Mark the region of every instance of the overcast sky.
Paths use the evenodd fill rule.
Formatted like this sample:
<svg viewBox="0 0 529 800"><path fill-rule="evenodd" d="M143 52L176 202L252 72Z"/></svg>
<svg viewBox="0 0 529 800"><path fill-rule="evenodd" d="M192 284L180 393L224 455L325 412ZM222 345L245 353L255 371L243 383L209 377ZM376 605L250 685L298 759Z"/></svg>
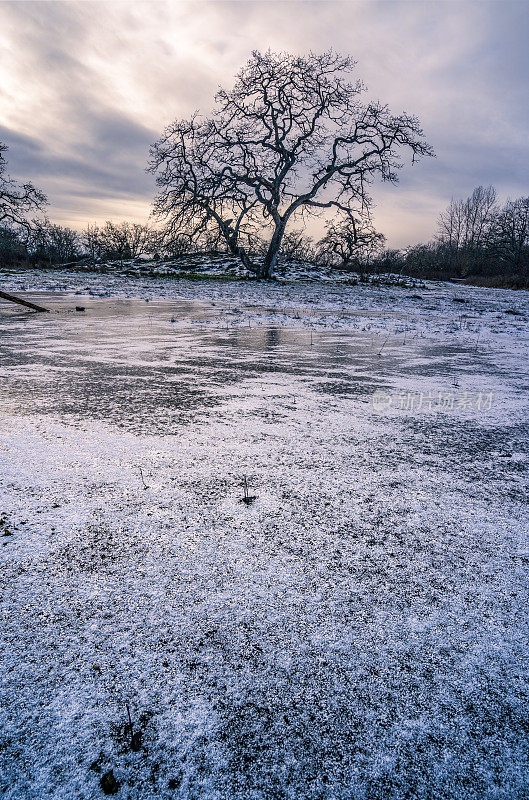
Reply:
<svg viewBox="0 0 529 800"><path fill-rule="evenodd" d="M438 214L454 196L467 196L477 184L494 184L502 198L529 195L529 4L528 0L492 2L333 1L261 0L169 2L0 2L0 139L9 145L9 171L16 177L30 179L50 196L49 218L80 229L88 221L128 219L146 221L154 191L152 178L144 173L149 146L172 119L210 108L217 85L230 86L233 76L255 48L303 53L331 48L356 58L358 76L367 84L369 96L387 103L394 112L407 111L417 115L438 156L402 170L400 185L375 187L375 222L393 247L400 247L433 236Z"/></svg>

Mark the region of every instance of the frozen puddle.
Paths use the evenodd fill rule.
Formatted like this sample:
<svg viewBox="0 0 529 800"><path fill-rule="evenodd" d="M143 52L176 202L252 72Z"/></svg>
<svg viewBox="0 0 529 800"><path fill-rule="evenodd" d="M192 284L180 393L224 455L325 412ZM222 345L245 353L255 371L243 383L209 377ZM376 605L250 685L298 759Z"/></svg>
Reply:
<svg viewBox="0 0 529 800"><path fill-rule="evenodd" d="M251 314L244 314L245 325L229 325L234 311L181 302L89 299L85 314L72 314L73 302L53 306L53 317L28 318L28 314L7 317L0 345L0 375L3 380L2 402L16 412L64 414L73 419L100 419L140 433L172 434L177 424L202 417L204 412L224 401L227 395L254 394L265 396L275 384L284 387L285 396L295 395L296 378L330 393L371 393L381 380L373 376L371 367L375 348L372 336L345 337L333 331L296 330L252 322ZM276 404L271 399L270 414Z"/></svg>
<svg viewBox="0 0 529 800"><path fill-rule="evenodd" d="M526 319L500 319L508 294L469 289L482 333L447 302L380 301L349 289L329 300L319 288L286 287L288 303L279 314L276 289L231 285L231 301L226 288L184 288L147 298L40 293L53 309L50 316L0 309L0 565L2 626L0 788L5 798L98 798L102 776L112 768L122 798L195 798L202 800L381 798L513 798L528 793L529 741L527 471L528 457ZM126 705L141 736L141 750L131 750ZM255 502L242 504L244 477ZM84 315L70 311L77 304L87 306Z"/></svg>

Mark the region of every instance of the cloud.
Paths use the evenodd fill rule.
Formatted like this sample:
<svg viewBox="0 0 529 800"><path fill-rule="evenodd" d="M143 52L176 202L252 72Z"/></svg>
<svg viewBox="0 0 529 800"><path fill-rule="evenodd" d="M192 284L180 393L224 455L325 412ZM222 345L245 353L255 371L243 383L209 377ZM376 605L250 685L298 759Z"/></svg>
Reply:
<svg viewBox="0 0 529 800"><path fill-rule="evenodd" d="M529 22L525 2L378 2L219 0L212 2L5 2L0 5L0 138L10 145L9 168L17 178L30 178L47 192L51 200L50 217L79 227L88 219L146 218L154 192L153 180L144 172L149 146L173 118L210 108L218 84L228 85L253 48L303 52L330 48L351 54L358 60L358 73L369 87L369 95L388 103L396 112L406 109L418 116L438 157L402 171L400 187L374 186L377 223L395 247L432 235L437 215L453 196L468 195L476 185L494 183L502 196L528 194L528 67L526 56Z"/></svg>

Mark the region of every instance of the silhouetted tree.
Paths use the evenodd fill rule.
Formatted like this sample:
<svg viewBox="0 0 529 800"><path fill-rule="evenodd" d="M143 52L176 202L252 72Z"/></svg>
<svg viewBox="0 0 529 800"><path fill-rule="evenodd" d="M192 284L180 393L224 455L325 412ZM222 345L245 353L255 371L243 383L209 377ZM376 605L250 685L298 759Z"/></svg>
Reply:
<svg viewBox="0 0 529 800"><path fill-rule="evenodd" d="M459 200L453 199L447 209L440 216L438 224L438 240L448 247L447 251L451 257L451 267L457 274L464 275L474 270L483 260L483 251L487 246L492 224L497 212L496 192L493 186L486 187L478 186L466 200Z"/></svg>
<svg viewBox="0 0 529 800"><path fill-rule="evenodd" d="M373 257L383 249L386 240L384 235L375 231L370 222L365 219L356 219L352 216L339 220L333 220L328 223L325 236L318 243L320 258L324 259L329 263L341 269L357 269L362 272L367 270Z"/></svg>
<svg viewBox="0 0 529 800"><path fill-rule="evenodd" d="M395 249L385 249L373 257L372 264L374 271L382 273L401 273L405 266L405 257L402 251Z"/></svg>
<svg viewBox="0 0 529 800"><path fill-rule="evenodd" d="M81 241L85 251L92 264L94 264L102 258L103 254L103 242L102 242L100 229L98 225L89 223L83 231L81 235Z"/></svg>
<svg viewBox="0 0 529 800"><path fill-rule="evenodd" d="M285 233L281 248L281 260L284 262L291 262L296 261L310 263L315 261L316 257L316 253L313 239L305 234L303 230L299 229L293 229ZM266 251L267 246L264 242L264 254Z"/></svg>
<svg viewBox="0 0 529 800"><path fill-rule="evenodd" d="M39 264L46 264L53 265L75 261L80 255L80 238L77 232L70 228L51 223L48 219L40 220L34 219L27 240L27 246L33 261Z"/></svg>
<svg viewBox="0 0 529 800"><path fill-rule="evenodd" d="M491 239L494 251L516 274L524 271L529 272L529 197L507 202L495 218L492 225Z"/></svg>
<svg viewBox="0 0 529 800"><path fill-rule="evenodd" d="M4 154L8 149L6 145L0 142L0 223L10 225L21 226L29 230L30 224L27 218L28 214L42 209L47 203L47 199L43 192L38 189L31 183L20 184L9 176L6 172L6 163Z"/></svg>
<svg viewBox="0 0 529 800"><path fill-rule="evenodd" d="M156 248L156 234L147 224L131 223L123 223L121 227L125 229L129 246L131 257L134 258L154 252Z"/></svg>
<svg viewBox="0 0 529 800"><path fill-rule="evenodd" d="M216 94L216 109L208 119L195 115L190 120L174 121L151 149L150 170L155 173L159 192L155 202L155 212L173 232L187 232L196 240L215 227L232 253L238 255L246 268L262 277L272 277L287 225L294 216L335 208L350 214L368 211L370 200L366 189L376 176L396 183L402 152L409 151L413 160L424 155L433 155L416 118L403 113L394 117L385 105L360 100L365 88L360 81L350 81L355 62L331 52L300 57L292 55L254 52L229 91L222 89ZM250 237L264 228L268 231L268 244L263 258L256 264L241 243L243 234Z"/></svg>
<svg viewBox="0 0 529 800"><path fill-rule="evenodd" d="M0 226L0 264L3 266L20 266L25 265L28 261L28 253L26 245L15 229L9 226Z"/></svg>
<svg viewBox="0 0 529 800"><path fill-rule="evenodd" d="M147 225L126 222L116 223L107 220L101 228L94 226L88 226L84 233L83 237L85 244L89 246L91 254L97 253L97 258L102 258L110 260L119 260L122 264L124 260L134 259L148 252L153 252L156 246L154 233Z"/></svg>

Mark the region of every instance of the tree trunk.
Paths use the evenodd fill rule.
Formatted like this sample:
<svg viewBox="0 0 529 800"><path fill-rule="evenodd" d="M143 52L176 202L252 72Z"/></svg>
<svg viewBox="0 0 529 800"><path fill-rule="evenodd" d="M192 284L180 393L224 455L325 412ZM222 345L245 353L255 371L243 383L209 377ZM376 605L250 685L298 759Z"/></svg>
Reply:
<svg viewBox="0 0 529 800"><path fill-rule="evenodd" d="M282 222L276 226L274 233L270 242L269 247L259 272L259 277L267 279L272 278L277 262L277 258L285 231L286 226L286 222Z"/></svg>
<svg viewBox="0 0 529 800"><path fill-rule="evenodd" d="M237 247L236 252L242 263L245 268L249 271L253 273L257 273L257 268L250 259L244 249L240 247Z"/></svg>
<svg viewBox="0 0 529 800"><path fill-rule="evenodd" d="M5 292L0 291L0 298L22 305L38 312L49 312L49 310Z"/></svg>
<svg viewBox="0 0 529 800"><path fill-rule="evenodd" d="M258 270L249 257L244 248L239 245L235 236L228 235L223 231L229 249L232 254L240 259L244 268L257 275Z"/></svg>

